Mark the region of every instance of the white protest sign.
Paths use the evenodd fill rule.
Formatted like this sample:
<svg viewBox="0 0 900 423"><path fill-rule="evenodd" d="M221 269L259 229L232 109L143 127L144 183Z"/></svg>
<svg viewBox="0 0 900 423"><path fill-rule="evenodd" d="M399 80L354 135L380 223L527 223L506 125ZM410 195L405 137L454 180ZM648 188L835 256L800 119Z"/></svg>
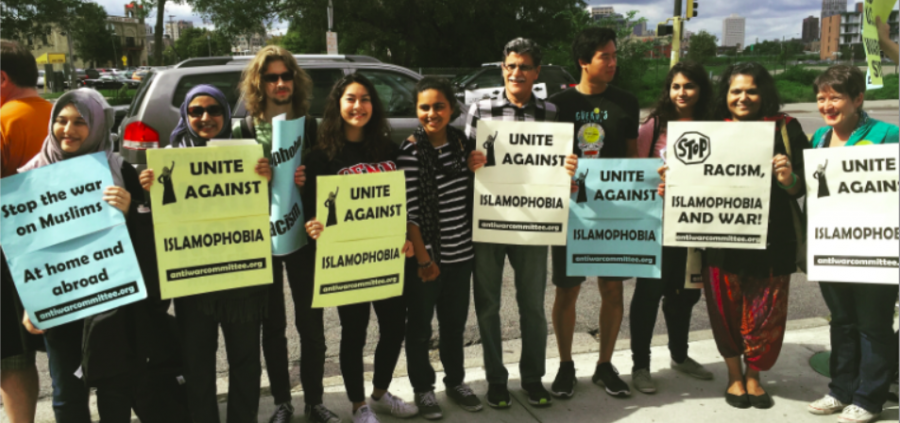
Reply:
<svg viewBox="0 0 900 423"><path fill-rule="evenodd" d="M809 280L823 281L900 284L900 198L898 197L900 149L897 144L846 148L830 148L804 151L807 191L808 233L807 259Z"/></svg>
<svg viewBox="0 0 900 423"><path fill-rule="evenodd" d="M488 164L475 172L473 223L473 241L521 245L565 245L571 180L564 168L565 157L572 153L573 131L571 123L512 122L481 120L478 124L476 137L478 150L484 152Z"/></svg>
<svg viewBox="0 0 900 423"><path fill-rule="evenodd" d="M729 248L734 249L765 249L767 241L775 127L773 122L673 122L668 125L667 161L666 202L664 213L664 246Z"/></svg>

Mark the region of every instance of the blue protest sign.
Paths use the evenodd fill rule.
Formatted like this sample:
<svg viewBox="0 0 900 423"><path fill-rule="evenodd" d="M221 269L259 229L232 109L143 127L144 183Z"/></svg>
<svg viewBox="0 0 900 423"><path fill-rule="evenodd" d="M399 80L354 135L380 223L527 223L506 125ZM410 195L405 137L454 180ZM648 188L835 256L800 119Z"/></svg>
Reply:
<svg viewBox="0 0 900 423"><path fill-rule="evenodd" d="M8 256L9 267L21 300L33 324L43 330L132 303L146 298L145 286L126 225L122 224L47 247L28 254Z"/></svg>
<svg viewBox="0 0 900 423"><path fill-rule="evenodd" d="M0 240L8 257L21 255L125 222L123 213L102 200L104 190L113 184L106 153L100 152L66 160L0 180L2 212L0 216Z"/></svg>
<svg viewBox="0 0 900 423"><path fill-rule="evenodd" d="M285 255L297 250L306 245L307 237L303 224L305 222L299 190L294 181L294 173L301 163L301 153L305 124L305 117L293 120L285 120L285 116L281 115L272 120L273 132L272 155L271 163L273 172L271 191L270 228L272 244L272 255L277 256Z"/></svg>
<svg viewBox="0 0 900 423"><path fill-rule="evenodd" d="M571 198L567 243L567 276L640 277L659 278L661 273L662 233L662 200L656 191L661 180L656 170L663 164L660 159L596 159L592 160L580 160L576 175L578 190Z"/></svg>

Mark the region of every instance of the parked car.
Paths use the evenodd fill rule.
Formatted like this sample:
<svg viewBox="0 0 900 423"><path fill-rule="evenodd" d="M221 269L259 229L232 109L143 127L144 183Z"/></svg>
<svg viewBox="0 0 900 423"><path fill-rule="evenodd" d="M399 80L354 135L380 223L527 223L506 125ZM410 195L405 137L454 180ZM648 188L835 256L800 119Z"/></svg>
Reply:
<svg viewBox="0 0 900 423"><path fill-rule="evenodd" d="M136 81L140 81L144 78L146 77L149 72L149 70L139 70L134 72L131 78L132 79Z"/></svg>
<svg viewBox="0 0 900 423"><path fill-rule="evenodd" d="M502 75L502 70L499 62L482 64L482 67L465 74L457 76L452 81L456 90L456 95L460 101L466 104L485 98L496 98L505 86ZM534 94L542 98L547 98L572 86L578 85L576 80L563 66L555 65L542 65L539 77L534 88Z"/></svg>
<svg viewBox="0 0 900 423"><path fill-rule="evenodd" d="M179 120L179 109L188 91L198 84L211 84L220 89L226 96L233 110L233 121L239 121L247 115L238 87L242 72L253 56L238 56L231 59L225 64L195 66L188 62L182 62L178 68L152 72L142 80L128 112L119 129L121 147L119 151L126 160L140 168L146 165L146 149L164 148L169 145L169 136ZM423 76L400 66L382 63L370 57L360 61L357 56L320 56L296 55L297 61L312 79L310 115L321 120L327 96L337 80L350 73L361 73L370 79L384 104L392 129L392 138L398 144L409 136L418 125L415 107L415 84ZM464 123L459 119L452 124L459 127Z"/></svg>
<svg viewBox="0 0 900 423"><path fill-rule="evenodd" d="M82 82L84 86L96 89L118 89L125 85L126 85L130 88L137 88L141 82L128 79L120 75L101 75L100 78L94 79L86 79Z"/></svg>

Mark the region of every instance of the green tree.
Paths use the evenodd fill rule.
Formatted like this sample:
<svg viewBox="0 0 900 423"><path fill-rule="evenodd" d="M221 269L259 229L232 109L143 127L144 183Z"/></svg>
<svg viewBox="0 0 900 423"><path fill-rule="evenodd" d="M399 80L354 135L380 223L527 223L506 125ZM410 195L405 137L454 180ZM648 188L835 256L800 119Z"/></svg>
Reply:
<svg viewBox="0 0 900 423"><path fill-rule="evenodd" d="M77 8L82 4L82 0L3 0L0 4L0 37L7 39L21 40L30 44L43 45L54 24L58 25L65 30L69 29L69 24L76 15Z"/></svg>
<svg viewBox="0 0 900 423"><path fill-rule="evenodd" d="M715 35L711 34L704 30L702 30L691 37L689 50L687 55L687 59L703 64L716 57L718 39Z"/></svg>
<svg viewBox="0 0 900 423"><path fill-rule="evenodd" d="M116 60L112 47L115 41L107 25L107 15L103 7L95 3L83 3L78 9L78 13L74 23L71 27L74 50L83 61L90 62L93 68L98 63Z"/></svg>
<svg viewBox="0 0 900 423"><path fill-rule="evenodd" d="M165 13L165 6L168 1L177 4L183 4L183 0L156 0L155 10L156 8L156 22L154 30L154 55L153 62L157 65L163 64L163 57L164 47L163 36L165 29L164 23Z"/></svg>
<svg viewBox="0 0 900 423"><path fill-rule="evenodd" d="M187 28L181 32L179 38L174 44L174 51L180 60L195 57L204 57L226 55L230 55L231 44L228 38L217 31L211 31L199 28Z"/></svg>

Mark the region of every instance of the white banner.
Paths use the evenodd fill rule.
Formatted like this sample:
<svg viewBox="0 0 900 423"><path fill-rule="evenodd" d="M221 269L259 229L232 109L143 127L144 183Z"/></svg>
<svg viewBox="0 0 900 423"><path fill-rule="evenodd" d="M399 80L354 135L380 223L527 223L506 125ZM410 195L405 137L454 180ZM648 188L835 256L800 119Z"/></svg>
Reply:
<svg viewBox="0 0 900 423"><path fill-rule="evenodd" d="M473 241L480 242L523 245L565 245L571 180L564 168L565 157L573 151L573 132L572 123L512 122L479 120L477 130L477 149L485 154L489 163L475 172L473 224Z"/></svg>
<svg viewBox="0 0 900 423"><path fill-rule="evenodd" d="M666 203L664 210L664 246L729 248L734 249L765 249L767 241L772 164L775 130L774 122L673 122L668 125Z"/></svg>
<svg viewBox="0 0 900 423"><path fill-rule="evenodd" d="M808 231L808 279L815 281L827 281L896 284L900 283L900 242L900 197L898 197L900 149L897 144L846 148L829 148L804 151L807 189Z"/></svg>

